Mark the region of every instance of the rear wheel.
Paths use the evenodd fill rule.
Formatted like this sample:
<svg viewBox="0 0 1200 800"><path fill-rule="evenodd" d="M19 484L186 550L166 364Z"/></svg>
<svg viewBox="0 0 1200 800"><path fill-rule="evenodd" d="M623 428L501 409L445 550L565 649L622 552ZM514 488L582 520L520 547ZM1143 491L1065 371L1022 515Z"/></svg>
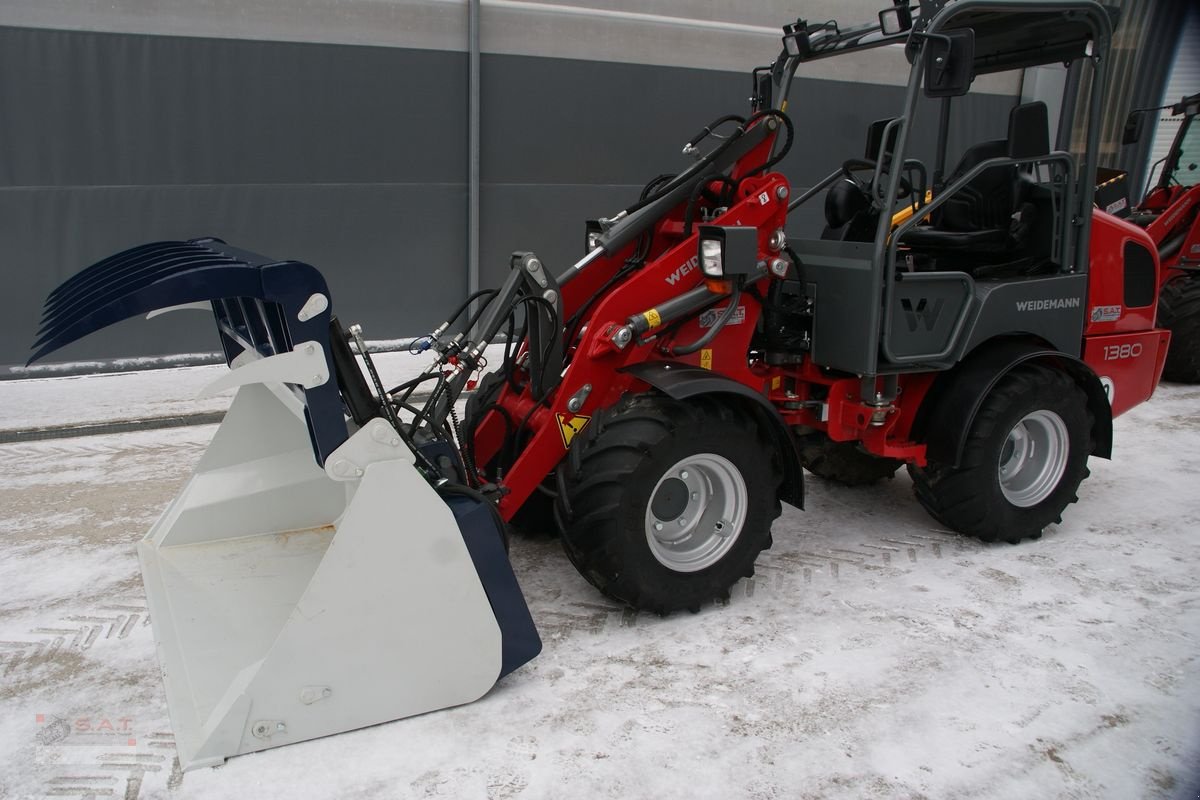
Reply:
<svg viewBox="0 0 1200 800"><path fill-rule="evenodd" d="M1170 381L1191 384L1200 383L1200 277L1183 276L1169 281L1162 289L1158 310L1158 324L1172 332L1163 372L1163 378Z"/></svg>
<svg viewBox="0 0 1200 800"><path fill-rule="evenodd" d="M1085 394L1066 373L1040 366L1019 367L1002 378L982 404L966 440L959 468L930 461L925 468L909 466L917 499L936 520L959 532L988 542L1005 541L1015 544L1025 538L1038 538L1048 524L1059 522L1066 506L1077 500L1076 490L1088 473L1086 463L1090 450L1091 421Z"/></svg>
<svg viewBox="0 0 1200 800"><path fill-rule="evenodd" d="M802 465L814 475L847 486L863 486L873 484L885 478L891 479L904 462L900 460L878 456L865 452L854 442L834 442L822 431L796 436L796 447Z"/></svg>
<svg viewBox="0 0 1200 800"><path fill-rule="evenodd" d="M752 575L757 555L771 545L770 526L781 510L777 492L783 475L773 447L758 429L753 418L708 397L681 402L656 394L627 397L613 408L596 414L590 425L573 444L559 476L564 549L581 574L606 595L636 608L665 614L678 609L698 610L706 601L728 597L730 587L740 578Z"/></svg>

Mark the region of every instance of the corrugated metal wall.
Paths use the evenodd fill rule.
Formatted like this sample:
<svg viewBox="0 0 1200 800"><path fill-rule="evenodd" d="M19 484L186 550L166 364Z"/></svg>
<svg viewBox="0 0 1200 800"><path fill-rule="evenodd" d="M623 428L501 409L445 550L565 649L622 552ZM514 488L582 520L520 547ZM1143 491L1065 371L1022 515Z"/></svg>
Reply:
<svg viewBox="0 0 1200 800"><path fill-rule="evenodd" d="M1106 5L1116 8L1119 13L1108 69L1108 84L1103 101L1098 166L1124 169L1129 172L1128 184L1135 203L1144 179L1143 161L1150 144L1148 136L1137 145L1123 146L1122 136L1126 119L1131 109L1158 105L1176 50L1183 22L1195 0L1106 0ZM1072 151L1078 153L1084 148L1087 136L1088 94L1090 90L1090 70L1080 70L1074 82L1080 88L1074 106L1071 142Z"/></svg>
<svg viewBox="0 0 1200 800"><path fill-rule="evenodd" d="M82 10L72 0L5 0L0 12L0 265L6 284L6 313L0 319L0 365L22 362L34 337L41 301L54 285L95 259L145 240L213 235L272 256L310 261L327 274L338 311L364 324L371 338L400 338L428 331L466 292L466 21L464 0L312 0L299 9L289 0L128 0ZM481 283L501 281L511 249L533 249L557 269L580 256L583 220L623 208L651 176L687 166L679 146L718 114L746 110L750 67L771 62L780 47L775 25L796 19L792 4L774 0L744 10L695 0L552 4L491 0L483 3ZM899 107L906 64L897 51L886 49L814 64L794 86L790 112L797 125L797 143L782 169L799 189L811 184L846 158L859 156L868 124ZM125 322L60 352L64 360L216 350L211 325L199 313ZM956 144L996 136L1019 88L1019 75L984 80ZM812 18L873 19L878 0L805 3ZM792 220L797 235L816 235L822 226L817 202Z"/></svg>
<svg viewBox="0 0 1200 800"><path fill-rule="evenodd" d="M1173 61L1162 97L1155 105L1164 105L1177 102L1184 97L1200 92L1200 6L1192 6L1181 29L1179 42L1175 49ZM1152 147L1145 166L1147 179L1157 180L1158 172L1157 168L1151 175L1151 167L1166 157L1180 125L1182 117L1172 117L1168 109L1155 117L1156 124L1153 131L1147 130L1146 135L1152 137Z"/></svg>

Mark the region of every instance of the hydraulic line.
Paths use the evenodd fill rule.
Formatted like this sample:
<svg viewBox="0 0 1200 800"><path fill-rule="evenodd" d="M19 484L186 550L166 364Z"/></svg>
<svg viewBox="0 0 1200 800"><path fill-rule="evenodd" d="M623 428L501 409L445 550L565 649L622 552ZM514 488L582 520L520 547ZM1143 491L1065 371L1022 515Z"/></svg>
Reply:
<svg viewBox="0 0 1200 800"><path fill-rule="evenodd" d="M455 409L451 404L449 411L450 419L452 426L453 435L456 440L456 448L463 463L466 481L468 486L475 487L477 478L472 456L466 449L460 422Z"/></svg>
<svg viewBox="0 0 1200 800"><path fill-rule="evenodd" d="M726 176L714 176L713 181L702 181L697 183L690 194L685 211L683 236L688 239L692 234L696 205L700 195L706 190L709 183L718 182L729 189L730 193L736 192L738 183Z"/></svg>
<svg viewBox="0 0 1200 800"><path fill-rule="evenodd" d="M787 154L791 148L794 136L794 126L789 117L780 110L770 109L754 114L747 122L747 126L760 119L767 117L775 117L783 123L786 133L784 144L780 150L769 157L763 164L744 173L743 178L748 177L759 172L767 170L779 163Z"/></svg>
<svg viewBox="0 0 1200 800"><path fill-rule="evenodd" d="M352 325L348 331L354 339L377 391L385 417L400 438L413 454L417 461L427 472L426 477L436 484L440 471L419 449L399 420L366 347L362 334L362 328L358 325ZM446 478L442 477L440 482L445 482Z"/></svg>
<svg viewBox="0 0 1200 800"><path fill-rule="evenodd" d="M625 209L624 214L629 215L664 197L679 185L685 182L701 172L706 167L714 161L746 132L745 125L739 125L735 132L706 154L685 171L677 175L654 193Z"/></svg>
<svg viewBox="0 0 1200 800"><path fill-rule="evenodd" d="M690 344L671 348L667 351L670 355L675 356L688 355L697 351L709 344L732 317L738 306L742 291L742 286L735 286L734 291L728 296L729 304L721 316L706 333Z"/></svg>

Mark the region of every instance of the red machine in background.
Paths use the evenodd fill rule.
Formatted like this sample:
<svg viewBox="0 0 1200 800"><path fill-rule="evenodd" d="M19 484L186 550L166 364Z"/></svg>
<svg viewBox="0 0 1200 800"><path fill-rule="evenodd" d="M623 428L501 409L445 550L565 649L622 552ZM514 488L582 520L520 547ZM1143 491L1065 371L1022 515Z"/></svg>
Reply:
<svg viewBox="0 0 1200 800"><path fill-rule="evenodd" d="M1168 107L1172 114L1184 117L1168 153L1161 161L1162 168L1157 181L1131 213L1129 220L1145 229L1158 249L1162 272L1162 281L1158 322L1173 333L1163 375L1164 379L1187 383L1200 383L1200 212L1200 125L1194 122L1200 111L1200 92ZM1139 138L1145 113L1160 109L1134 111L1127 125L1125 143L1133 143Z"/></svg>

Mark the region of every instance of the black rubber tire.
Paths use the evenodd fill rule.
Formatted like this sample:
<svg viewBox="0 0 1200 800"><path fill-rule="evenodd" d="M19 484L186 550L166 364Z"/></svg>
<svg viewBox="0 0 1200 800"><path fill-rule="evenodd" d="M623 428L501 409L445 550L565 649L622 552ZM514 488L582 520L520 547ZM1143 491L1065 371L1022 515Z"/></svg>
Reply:
<svg viewBox="0 0 1200 800"><path fill-rule="evenodd" d="M1187 275L1170 280L1162 289L1158 309L1158 324L1172 332L1163 372L1163 379L1174 382L1190 384L1200 383L1200 276Z"/></svg>
<svg viewBox="0 0 1200 800"><path fill-rule="evenodd" d="M952 530L988 542L1003 541L1015 544L1022 540L1039 538L1047 525L1060 522L1063 510L1077 499L1077 488L1089 473L1086 463L1092 449L1092 421L1085 394L1066 373L1040 365L1021 366L1003 377L981 405L967 438L959 468L930 461L926 467L909 466L917 499L933 518ZM1056 486L1041 502L1029 507L1014 506L1002 493L999 476L1000 457L1010 431L1029 414L1039 410L1053 411L1063 420L1067 435L1066 467Z"/></svg>
<svg viewBox="0 0 1200 800"><path fill-rule="evenodd" d="M568 557L584 577L607 596L634 608L662 614L685 609L695 612L707 601L728 599L730 589L740 578L752 576L758 554L771 546L770 526L780 513L779 486L783 478L783 467L771 443L756 425L753 416L707 397L681 402L653 393L627 396L612 408L596 413L588 427L576 438L559 470L559 502L557 510L563 524L562 541ZM735 467L747 489L745 520L729 551L708 567L688 572L676 570L659 561L647 543L646 513L651 493L666 471L686 457L701 454L717 454Z"/></svg>
<svg viewBox="0 0 1200 800"><path fill-rule="evenodd" d="M554 501L552 497L536 489L509 521L510 532L528 537L547 536L554 537L560 532L554 512ZM474 430L475 420L481 416L500 394L505 382L504 376L497 370L483 376L466 402L464 421L464 437ZM490 461L485 464L475 464L476 468L482 471L490 480L494 479ZM553 480L548 483L553 487Z"/></svg>
<svg viewBox="0 0 1200 800"><path fill-rule="evenodd" d="M847 486L864 486L876 483L886 478L890 480L905 462L901 460L877 456L864 451L854 442L834 442L822 431L795 436L796 449L802 464L808 471L821 478Z"/></svg>

